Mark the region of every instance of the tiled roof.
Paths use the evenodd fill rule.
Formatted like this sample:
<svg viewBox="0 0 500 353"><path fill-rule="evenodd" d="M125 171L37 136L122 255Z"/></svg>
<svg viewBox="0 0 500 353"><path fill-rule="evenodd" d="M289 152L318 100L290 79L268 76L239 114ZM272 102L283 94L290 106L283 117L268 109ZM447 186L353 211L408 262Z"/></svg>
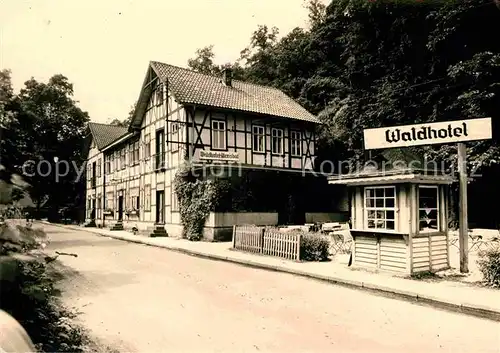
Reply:
<svg viewBox="0 0 500 353"><path fill-rule="evenodd" d="M114 125L105 124L90 122L88 125L94 139L99 150L105 147L118 139L128 133L127 127L123 127Z"/></svg>
<svg viewBox="0 0 500 353"><path fill-rule="evenodd" d="M182 104L197 104L269 115L319 123L318 119L299 104L278 89L271 87L253 84L233 79L231 87L223 84L220 77L199 73L194 71L158 62L152 61L151 66L163 80L168 80L168 87L178 102Z"/></svg>
<svg viewBox="0 0 500 353"><path fill-rule="evenodd" d="M414 173L402 173L402 174L370 176L337 176L328 178L328 183L335 185L374 185L383 184L406 183L416 183L423 182L435 184L450 184L456 181L452 176L444 175L438 175Z"/></svg>

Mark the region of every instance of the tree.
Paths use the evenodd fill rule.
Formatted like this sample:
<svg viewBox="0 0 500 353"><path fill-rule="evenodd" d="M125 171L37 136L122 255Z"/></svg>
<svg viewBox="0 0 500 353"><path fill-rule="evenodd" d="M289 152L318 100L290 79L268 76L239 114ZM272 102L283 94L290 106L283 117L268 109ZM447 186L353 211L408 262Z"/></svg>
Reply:
<svg viewBox="0 0 500 353"><path fill-rule="evenodd" d="M210 45L196 50L195 54L195 58L188 59L188 67L198 72L211 75L219 75L220 73L219 66L214 64L213 60L215 56L213 51L214 45Z"/></svg>
<svg viewBox="0 0 500 353"><path fill-rule="evenodd" d="M213 51L214 45L210 45L199 49L197 49L195 53L195 57L188 60L188 67L193 70L201 73L216 76L220 76L224 68L231 68L233 72L233 79L241 79L244 74L244 70L238 62L232 63L228 63L221 65L215 64L213 60L215 56Z"/></svg>
<svg viewBox="0 0 500 353"><path fill-rule="evenodd" d="M135 112L137 102L130 107L130 110L126 119L122 120L116 119L116 118L112 120L108 123L111 125L114 125L124 127L128 127L130 124Z"/></svg>
<svg viewBox="0 0 500 353"><path fill-rule="evenodd" d="M38 82L33 78L27 81L18 95L12 95L5 105L10 117L9 119L3 119L3 135L0 152L3 164L14 172L22 174L30 185L28 192L39 208L44 200L48 199L55 210L59 205L74 201L76 197L78 180L76 168L82 168L85 160L83 154L83 143L86 125L89 119L88 114L80 109L73 97L73 86L65 76L59 74L51 77L47 83ZM59 164L59 174L56 178L56 158L62 162L68 163L68 171L64 165ZM8 87L8 80L2 80L2 87ZM37 170L32 167L36 164L43 167Z"/></svg>
<svg viewBox="0 0 500 353"><path fill-rule="evenodd" d="M319 0L308 0L304 2L304 7L308 10L308 14L309 24L311 28L313 28L321 24L325 21L326 17L326 5Z"/></svg>
<svg viewBox="0 0 500 353"><path fill-rule="evenodd" d="M500 42L491 40L490 34L500 15L494 6L499 5L488 0L466 0L459 2L404 2L337 0L326 6L319 0L306 0L305 7L309 10L309 29L296 28L278 40L278 28L261 25L252 34L248 45L242 52L238 62L243 69L243 78L248 81L277 87L297 100L324 121L319 147L331 152L332 147L350 152L344 157L357 158L363 156L362 130L366 128L484 116L499 116L498 57ZM470 144L469 160L482 162L499 160L496 136L493 140ZM205 58L197 61L199 70L215 71L213 45L199 52ZM424 148L425 152L437 158L453 160L455 153L446 146Z"/></svg>
<svg viewBox="0 0 500 353"><path fill-rule="evenodd" d="M243 79L252 82L277 87L298 101L322 120L318 144L318 163L323 159L363 160L363 129L385 126L431 122L479 117L493 117L493 140L468 143L468 160L471 167L480 163L483 173L490 173L488 180L497 180L500 167L490 166L500 161L500 84L500 42L491 38L492 31L500 20L500 0L426 1L385 1L335 0L325 7L320 0L306 0L305 6L308 10L309 24L307 29L297 27L280 39L278 29L260 25L251 35L248 46L241 51L238 63L242 68ZM420 147L420 152L450 165L456 158L456 150L453 145ZM215 71L213 47L209 47L198 62L198 70ZM500 197L500 190L494 193L495 185L490 185L475 194L494 194L493 200Z"/></svg>

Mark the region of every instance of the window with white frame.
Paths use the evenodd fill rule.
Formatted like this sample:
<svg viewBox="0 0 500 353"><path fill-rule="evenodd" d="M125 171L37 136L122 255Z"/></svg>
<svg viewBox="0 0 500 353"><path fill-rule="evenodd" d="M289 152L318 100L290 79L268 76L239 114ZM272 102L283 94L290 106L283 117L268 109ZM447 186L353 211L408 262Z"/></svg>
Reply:
<svg viewBox="0 0 500 353"><path fill-rule="evenodd" d="M105 155L104 158L104 174L106 175L110 174L111 162L111 160L110 155Z"/></svg>
<svg viewBox="0 0 500 353"><path fill-rule="evenodd" d="M126 149L124 148L122 148L119 153L120 153L120 165L121 169L125 169L126 167Z"/></svg>
<svg viewBox="0 0 500 353"><path fill-rule="evenodd" d="M212 127L212 148L215 149L226 149L226 125L225 121L215 120L214 121L213 119L211 129Z"/></svg>
<svg viewBox="0 0 500 353"><path fill-rule="evenodd" d="M150 211L151 205L151 185L145 185L145 189L144 194L145 194L144 201L144 210L146 211Z"/></svg>
<svg viewBox="0 0 500 353"><path fill-rule="evenodd" d="M302 139L301 132L299 131L291 131L290 134L290 141L291 155L294 156L302 156Z"/></svg>
<svg viewBox="0 0 500 353"><path fill-rule="evenodd" d="M99 158L97 164L97 177L101 177L102 175L102 160L103 159Z"/></svg>
<svg viewBox="0 0 500 353"><path fill-rule="evenodd" d="M132 196L131 197L130 204L130 208L134 210L139 210L140 208L140 200L139 196L134 196L136 195Z"/></svg>
<svg viewBox="0 0 500 353"><path fill-rule="evenodd" d="M131 144L129 144L127 149L128 157L128 161L129 161L128 165L133 166L135 164L134 155L134 149L133 151L134 146L132 142Z"/></svg>
<svg viewBox="0 0 500 353"><path fill-rule="evenodd" d="M396 226L395 221L396 205L395 186L388 186L386 187L366 187L364 196L365 206L365 227L369 229L374 229L395 230Z"/></svg>
<svg viewBox="0 0 500 353"><path fill-rule="evenodd" d="M144 137L144 159L146 159L150 158L151 154L151 138L150 134L146 134Z"/></svg>
<svg viewBox="0 0 500 353"><path fill-rule="evenodd" d="M159 83L156 89L156 105L160 105L163 103L164 99L164 93L165 89L164 88L165 86L161 83Z"/></svg>
<svg viewBox="0 0 500 353"><path fill-rule="evenodd" d="M279 154L279 155L283 154L283 136L284 134L283 129L275 128L273 128L271 133L272 141L272 153L275 154Z"/></svg>
<svg viewBox="0 0 500 353"><path fill-rule="evenodd" d="M136 164L140 163L140 142L138 139L134 144L134 157Z"/></svg>
<svg viewBox="0 0 500 353"><path fill-rule="evenodd" d="M265 130L263 126L253 126L252 131L252 147L254 152L258 152L260 153L265 152Z"/></svg>
<svg viewBox="0 0 500 353"><path fill-rule="evenodd" d="M172 137L171 142L172 140L171 149L173 151L177 151L179 148L179 137L180 123L177 121L171 123L171 135Z"/></svg>
<svg viewBox="0 0 500 353"><path fill-rule="evenodd" d="M138 164L139 164L139 141L135 141L135 142L130 144L129 147L129 162L130 166L132 166Z"/></svg>
<svg viewBox="0 0 500 353"><path fill-rule="evenodd" d="M419 185L419 226L420 232L439 231L439 195L437 186L429 186Z"/></svg>
<svg viewBox="0 0 500 353"><path fill-rule="evenodd" d="M107 196L105 208L107 209L114 210L114 194L113 192L109 192L108 194L107 192Z"/></svg>

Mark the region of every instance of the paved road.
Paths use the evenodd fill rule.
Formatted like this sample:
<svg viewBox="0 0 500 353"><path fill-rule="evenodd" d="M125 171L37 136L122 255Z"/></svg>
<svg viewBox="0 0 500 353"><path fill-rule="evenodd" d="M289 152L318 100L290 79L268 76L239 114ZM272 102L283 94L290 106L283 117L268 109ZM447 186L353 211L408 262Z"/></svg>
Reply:
<svg viewBox="0 0 500 353"><path fill-rule="evenodd" d="M500 324L493 322L441 311L375 295L289 275L253 269L232 264L197 258L161 249L96 236L84 231L65 230L58 227L46 226L52 243L46 249L79 254L77 258L66 256L59 257L71 276L65 286L65 300L82 312L81 318L93 334L122 352L334 352L500 352Z"/></svg>

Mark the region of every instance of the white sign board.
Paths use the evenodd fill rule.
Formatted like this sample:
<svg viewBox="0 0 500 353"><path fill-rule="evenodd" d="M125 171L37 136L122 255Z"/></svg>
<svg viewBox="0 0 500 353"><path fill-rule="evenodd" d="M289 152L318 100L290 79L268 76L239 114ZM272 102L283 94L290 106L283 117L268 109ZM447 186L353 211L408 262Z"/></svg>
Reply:
<svg viewBox="0 0 500 353"><path fill-rule="evenodd" d="M373 149L381 149L399 147L405 147L421 145L440 144L455 143L469 141L483 140L492 138L492 131L491 118L481 118L456 121L399 126L388 127L369 129L364 129L364 145L366 150Z"/></svg>
<svg viewBox="0 0 500 353"><path fill-rule="evenodd" d="M237 152L215 151L207 150L200 150L199 153L199 158L203 160L210 160L229 161L239 161L239 153Z"/></svg>

